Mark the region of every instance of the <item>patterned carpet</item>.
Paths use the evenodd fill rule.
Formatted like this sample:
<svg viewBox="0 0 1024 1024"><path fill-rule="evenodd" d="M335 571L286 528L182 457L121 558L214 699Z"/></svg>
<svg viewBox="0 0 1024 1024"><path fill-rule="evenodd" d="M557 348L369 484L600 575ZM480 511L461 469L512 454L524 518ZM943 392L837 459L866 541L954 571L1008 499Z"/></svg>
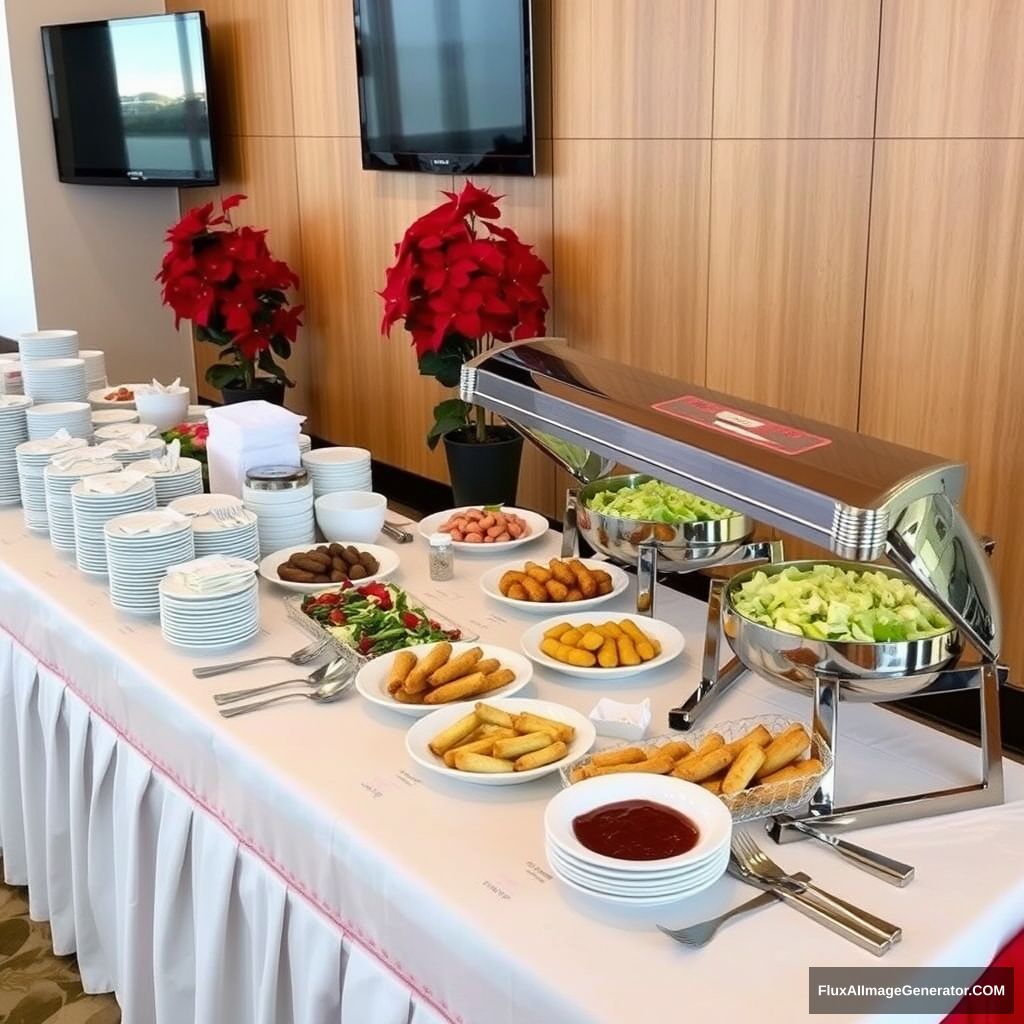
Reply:
<svg viewBox="0 0 1024 1024"><path fill-rule="evenodd" d="M119 1024L122 1016L114 998L108 995L88 995L83 992L75 957L57 957L52 949L49 925L31 921L28 915L27 890L0 884L0 1024Z"/></svg>

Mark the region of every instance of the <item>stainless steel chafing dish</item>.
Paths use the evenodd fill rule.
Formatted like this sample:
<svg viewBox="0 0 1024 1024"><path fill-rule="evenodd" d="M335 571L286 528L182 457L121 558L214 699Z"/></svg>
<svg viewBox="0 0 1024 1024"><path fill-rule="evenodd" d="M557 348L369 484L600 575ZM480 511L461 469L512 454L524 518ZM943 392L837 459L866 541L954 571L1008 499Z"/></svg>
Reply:
<svg viewBox="0 0 1024 1024"><path fill-rule="evenodd" d="M573 512L584 517L583 532L599 550L626 561L638 556L643 580L643 553L655 550L673 568L773 557L771 552L743 550L752 520L769 525L831 550L838 558L862 564L884 558L922 589L951 620L955 628L937 638L901 644L846 644L795 637L742 618L731 605L732 589L743 580L711 585L702 683L669 717L673 728L688 728L737 677L743 665L776 682L813 692L813 725L817 742L827 746L834 759L807 811L819 828L836 831L1000 803L1003 797L998 698L1001 623L998 596L983 547L957 509L966 471L963 465L613 362L569 347L559 339L537 339L496 349L463 367L461 397L502 415L585 484ZM840 700L883 700L963 689L980 691L982 774L976 785L858 805L835 805L836 743ZM710 530L650 539L587 515L586 491L620 464L736 510L735 522L716 538ZM738 658L723 668L719 653L722 625ZM802 837L787 820L778 820L773 833L781 841Z"/></svg>

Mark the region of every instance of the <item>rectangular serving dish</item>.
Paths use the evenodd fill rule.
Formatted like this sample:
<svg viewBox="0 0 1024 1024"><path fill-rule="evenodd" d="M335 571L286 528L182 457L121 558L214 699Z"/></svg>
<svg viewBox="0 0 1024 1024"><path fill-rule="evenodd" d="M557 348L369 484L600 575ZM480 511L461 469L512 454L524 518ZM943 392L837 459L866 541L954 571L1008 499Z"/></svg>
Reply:
<svg viewBox="0 0 1024 1024"><path fill-rule="evenodd" d="M337 656L350 659L354 666L359 667L374 659L359 652L349 644L335 636L309 616L302 611L302 604L306 599L317 594L293 594L285 599L285 607L290 618L302 629L313 638L326 640ZM445 630L461 630L460 640L471 641L478 639L478 635L465 629L459 624L437 611L410 591L403 589L410 603L420 607ZM336 590L337 586L325 587L319 593Z"/></svg>
<svg viewBox="0 0 1024 1024"><path fill-rule="evenodd" d="M815 775L791 781L753 787L732 796L719 795L736 822L755 820L793 811L805 805L814 792L822 775L832 766L831 753L819 745L812 733L811 752L823 763L822 771ZM630 747L639 747L645 751L669 742L684 739L696 749L709 733L719 733L727 743L740 738L761 724L774 736L796 721L781 715L763 715L719 723L683 734L678 733L647 738L640 741L620 743L604 748L600 752ZM564 788L572 785L571 774L574 769L589 762L591 755L599 751L593 751L560 768L560 776Z"/></svg>

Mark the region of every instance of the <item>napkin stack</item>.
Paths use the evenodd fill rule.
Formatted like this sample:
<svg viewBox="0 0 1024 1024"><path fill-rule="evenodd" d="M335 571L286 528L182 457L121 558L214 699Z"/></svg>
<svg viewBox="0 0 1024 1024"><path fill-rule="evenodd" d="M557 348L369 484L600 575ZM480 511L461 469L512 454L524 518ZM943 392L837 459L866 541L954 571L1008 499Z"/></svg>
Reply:
<svg viewBox="0 0 1024 1024"><path fill-rule="evenodd" d="M180 378L176 378L171 384L163 385L154 377L150 385L141 385L139 389L144 389L145 393L157 394L174 393L178 393L184 390L181 385Z"/></svg>
<svg viewBox="0 0 1024 1024"><path fill-rule="evenodd" d="M189 590L198 594L210 594L235 590L258 570L258 565L254 562L240 558L215 554L198 558L189 562L169 567L167 573L180 575L182 584Z"/></svg>
<svg viewBox="0 0 1024 1024"><path fill-rule="evenodd" d="M241 497L246 471L257 466L300 466L299 433L304 417L264 401L252 401L210 409L207 416L210 429L207 446L210 487L212 491Z"/></svg>
<svg viewBox="0 0 1024 1024"><path fill-rule="evenodd" d="M83 491L101 494L119 494L127 492L140 481L145 479L145 475L131 470L123 470L119 472L98 475L84 478L81 482Z"/></svg>
<svg viewBox="0 0 1024 1024"><path fill-rule="evenodd" d="M130 517L126 517L119 524L119 531L125 535L134 536L158 535L164 533L178 530L182 525L190 522L188 517L167 508L157 511L136 514ZM131 471L126 471L119 475L129 475Z"/></svg>

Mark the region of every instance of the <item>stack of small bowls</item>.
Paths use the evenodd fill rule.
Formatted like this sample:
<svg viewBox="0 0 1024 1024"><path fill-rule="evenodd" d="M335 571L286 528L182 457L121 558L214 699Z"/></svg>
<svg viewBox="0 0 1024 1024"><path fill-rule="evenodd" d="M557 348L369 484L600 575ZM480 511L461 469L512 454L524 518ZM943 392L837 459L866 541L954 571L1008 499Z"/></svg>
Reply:
<svg viewBox="0 0 1024 1024"><path fill-rule="evenodd" d="M68 453L68 458L59 465L52 462L44 468L44 477L49 535L52 546L58 551L75 552L74 521L71 500L71 490L75 483L88 476L119 472L119 464L92 448L84 448Z"/></svg>
<svg viewBox="0 0 1024 1024"><path fill-rule="evenodd" d="M16 450L19 445L28 440L26 410L31 404L31 400L25 396L0 396L0 505L16 505L21 501Z"/></svg>
<svg viewBox="0 0 1024 1024"><path fill-rule="evenodd" d="M257 518L261 557L287 547L313 543L315 539L314 495L312 483L306 470L294 467L270 467L251 468L246 475L246 482L243 486L243 503Z"/></svg>
<svg viewBox="0 0 1024 1024"><path fill-rule="evenodd" d="M124 490L111 491L95 490L111 483L115 488L119 482L115 479L123 474L119 472L88 477L72 485L71 496L74 523L76 562L80 570L91 575L107 575L107 559L104 528L110 520L129 513L156 509L155 489L151 480L145 479L136 481Z"/></svg>
<svg viewBox="0 0 1024 1024"><path fill-rule="evenodd" d="M47 438L27 441L15 446L19 483L25 523L30 530L42 532L48 529L48 521L44 473L46 467L56 454L86 447L88 442L80 438L65 439Z"/></svg>
<svg viewBox="0 0 1024 1024"><path fill-rule="evenodd" d="M309 471L313 484L315 497L342 491L372 491L371 453L366 449L351 447L326 447L304 453L301 457L302 465Z"/></svg>
<svg viewBox="0 0 1024 1024"><path fill-rule="evenodd" d="M35 405L26 412L29 438L35 440L51 437L60 430L65 430L73 437L91 440L93 436L93 430L90 409L87 403L79 402L61 402Z"/></svg>
<svg viewBox="0 0 1024 1024"><path fill-rule="evenodd" d="M191 523L188 518L166 509L121 515L107 522L104 528L110 599L115 608L135 614L156 614L160 611L159 586L169 567L190 561L195 557Z"/></svg>

